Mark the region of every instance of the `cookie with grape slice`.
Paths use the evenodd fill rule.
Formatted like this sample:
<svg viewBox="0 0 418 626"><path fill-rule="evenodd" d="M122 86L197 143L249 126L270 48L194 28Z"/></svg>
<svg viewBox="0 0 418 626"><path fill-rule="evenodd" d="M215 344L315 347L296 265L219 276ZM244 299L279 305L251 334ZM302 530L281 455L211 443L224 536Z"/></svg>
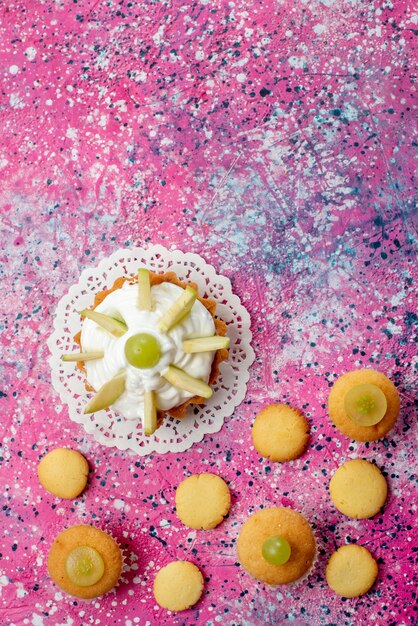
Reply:
<svg viewBox="0 0 418 626"><path fill-rule="evenodd" d="M85 599L95 598L108 592L116 585L121 574L123 561L121 552L115 540L107 533L97 528L86 525L80 525L66 529L57 536L51 547L48 558L48 571L51 578L62 590L71 595Z"/></svg>
<svg viewBox="0 0 418 626"><path fill-rule="evenodd" d="M328 409L331 420L340 431L353 439L364 442L377 440L385 436L393 427L398 417L400 408L400 399L395 386L383 373L372 369L363 369L346 373L337 380L332 388L328 398Z"/></svg>
<svg viewBox="0 0 418 626"><path fill-rule="evenodd" d="M316 543L311 527L307 521L299 512L286 508L270 508L261 510L249 517L242 527L238 539L237 548L238 558L242 566L255 578L271 585L291 583L301 578L312 568L316 553Z"/></svg>

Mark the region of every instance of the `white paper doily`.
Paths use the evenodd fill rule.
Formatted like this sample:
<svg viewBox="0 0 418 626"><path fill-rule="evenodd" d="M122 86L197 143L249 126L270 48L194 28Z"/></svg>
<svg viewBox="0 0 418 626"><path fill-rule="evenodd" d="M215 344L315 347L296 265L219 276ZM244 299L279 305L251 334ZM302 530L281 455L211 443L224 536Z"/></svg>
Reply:
<svg viewBox="0 0 418 626"><path fill-rule="evenodd" d="M96 268L86 269L82 272L80 279L59 302L54 323L54 330L48 341L53 386L68 407L71 420L83 425L84 429L102 444L125 450L129 449L142 456L155 452L161 453L184 451L203 438L205 434L220 431L224 421L244 399L249 375L248 370L254 359L254 352L251 346L250 316L233 292L229 279L216 273L215 269L196 254L167 249L159 245L148 248L121 249L102 261ZM142 265L157 273L173 270L182 281L196 282L200 296L215 300L217 305L216 315L227 324L227 334L230 338L229 359L220 365L220 373L213 387L214 395L203 407L193 406L188 407L186 417L180 421L167 416L161 426L153 436L143 436L142 426L137 420L127 420L111 409L85 415L83 411L87 401L84 376L74 363L63 363L60 358L62 353L76 350L74 336L80 329L80 317L78 311L92 306L95 294L111 287L116 279L122 276L135 275Z"/></svg>

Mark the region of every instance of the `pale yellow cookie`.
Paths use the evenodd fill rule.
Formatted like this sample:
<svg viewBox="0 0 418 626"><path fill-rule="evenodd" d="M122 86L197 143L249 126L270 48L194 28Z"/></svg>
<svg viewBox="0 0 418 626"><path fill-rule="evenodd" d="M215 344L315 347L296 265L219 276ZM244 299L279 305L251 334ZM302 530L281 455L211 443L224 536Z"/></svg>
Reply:
<svg viewBox="0 0 418 626"><path fill-rule="evenodd" d="M54 582L66 592L74 596L86 599L97 597L106 593L116 585L122 570L122 554L117 544L111 536L97 528L86 525L80 525L69 528L60 533L52 544L48 558L48 572ZM79 548L89 548L95 558L91 558L91 555L80 557ZM98 576L94 577L94 569L98 567L97 560L100 561L100 570ZM71 575L80 578L77 582L71 579ZM74 554L80 561L74 563ZM90 585L86 579L86 575L91 578Z"/></svg>
<svg viewBox="0 0 418 626"><path fill-rule="evenodd" d="M330 481L330 496L336 508L345 515L349 517L361 519L370 518L377 514L383 506L386 500L387 494L387 484L385 479L378 467L366 460L356 459L345 463L337 469Z"/></svg>
<svg viewBox="0 0 418 626"><path fill-rule="evenodd" d="M301 514L288 508L267 508L259 511L250 517L242 527L238 539L237 546L238 558L242 566L254 577L271 585L286 584L297 580L306 574L311 568L315 559L316 547L314 536L309 524ZM289 543L291 551L289 560L283 565L272 565L263 557L262 550L264 542L272 536L281 536Z"/></svg>
<svg viewBox="0 0 418 626"><path fill-rule="evenodd" d="M252 433L253 444L256 450L264 457L268 458L274 462L283 462L295 459L301 455L305 450L308 444L309 436L309 425L305 417L296 410L285 404L274 404L266 407L257 415L253 424Z"/></svg>
<svg viewBox="0 0 418 626"><path fill-rule="evenodd" d="M190 476L181 482L177 489L175 498L177 515L184 524L190 528L207 530L215 527L222 522L230 507L230 493L228 487L222 478L216 475L209 473L203 473Z"/></svg>
<svg viewBox="0 0 418 626"><path fill-rule="evenodd" d="M40 482L47 491L61 498L71 499L80 495L86 486L89 469L87 460L76 450L64 448L57 448L45 455L40 462L38 466L38 477Z"/></svg>
<svg viewBox="0 0 418 626"><path fill-rule="evenodd" d="M378 567L375 560L367 549L359 545L351 544L340 547L337 551L333 553L328 562L326 569L326 579L329 586L334 592L343 597L351 598L363 595L368 592L373 585L378 575Z"/></svg>
<svg viewBox="0 0 418 626"><path fill-rule="evenodd" d="M400 399L396 388L392 382L381 372L371 369L363 369L349 372L340 377L335 383L332 388L328 398L328 409L331 420L340 431L353 439L365 442L379 439L383 437L391 430L395 423L399 414L400 406ZM386 398L387 404L386 412L383 418L376 424L369 426L364 426L351 419L347 414L345 407L344 401L347 394L353 387L364 384L371 384L380 388Z"/></svg>
<svg viewBox="0 0 418 626"><path fill-rule="evenodd" d="M187 561L174 561L162 568L157 574L154 581L154 596L158 604L165 609L176 612L185 610L196 604L200 598L203 590L203 577L199 569L193 564Z"/></svg>

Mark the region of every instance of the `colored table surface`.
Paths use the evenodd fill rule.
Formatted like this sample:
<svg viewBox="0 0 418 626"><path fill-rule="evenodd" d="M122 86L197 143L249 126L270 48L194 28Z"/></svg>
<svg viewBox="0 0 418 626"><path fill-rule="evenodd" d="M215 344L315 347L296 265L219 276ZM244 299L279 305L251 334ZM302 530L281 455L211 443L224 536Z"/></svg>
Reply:
<svg viewBox="0 0 418 626"><path fill-rule="evenodd" d="M1 249L1 501L0 620L2 624L123 624L294 625L416 624L416 560L417 538L414 472L417 430L413 409L416 378L416 214L413 210L414 48L418 18L411 2L386 3L336 0L264 2L126 2L4 0L1 10ZM80 272L120 247L157 243L198 253L229 278L252 317L255 357L246 399L220 431L184 453L141 458L100 446L73 422L51 386L46 343L57 302L78 279ZM302 512L315 530L319 554L311 575L298 585L270 588L252 579L237 563L236 539L248 514L267 506L288 506ZM50 543L63 527L84 522L111 531L123 548L126 566L118 590L96 601L79 601L63 593L48 578L46 564ZM386 438L370 444L355 443L332 428L325 407L330 386L343 372L369 366L385 372L398 387L402 406L399 421ZM251 445L251 423L260 408L271 402L286 402L305 412L312 428L309 449L298 461L277 465L259 457ZM332 472L347 458L373 459L387 477L390 493L383 512L371 520L355 521L335 511L327 489ZM175 516L174 489L186 475L207 471L217 473L228 482L232 495L231 515L213 531L190 531ZM336 546L355 541L369 548L379 563L379 580L366 597L342 600L329 589L324 578L325 563ZM73 446L87 456L91 470L87 491L75 501L64 501L47 494L37 482L37 463L46 452L57 446ZM205 594L197 606L177 616L157 607L151 591L156 570L174 558L195 562L205 575Z"/></svg>

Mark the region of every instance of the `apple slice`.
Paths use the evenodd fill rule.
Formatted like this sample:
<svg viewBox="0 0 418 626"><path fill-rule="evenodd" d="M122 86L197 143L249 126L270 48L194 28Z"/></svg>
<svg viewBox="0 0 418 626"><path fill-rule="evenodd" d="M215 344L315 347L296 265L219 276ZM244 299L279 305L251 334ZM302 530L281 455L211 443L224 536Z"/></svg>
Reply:
<svg viewBox="0 0 418 626"><path fill-rule="evenodd" d="M94 397L89 401L84 410L84 414L92 413L109 407L121 396L125 389L126 372L122 371L112 379L107 382L102 386Z"/></svg>
<svg viewBox="0 0 418 626"><path fill-rule="evenodd" d="M139 310L151 310L151 297L150 274L146 268L142 268L138 270L138 304Z"/></svg>
<svg viewBox="0 0 418 626"><path fill-rule="evenodd" d="M152 435L157 429L157 411L156 404L155 395L153 391L145 391L144 396L144 420L143 424L144 428L144 435Z"/></svg>
<svg viewBox="0 0 418 626"><path fill-rule="evenodd" d="M109 316L91 309L85 309L80 312L80 316L90 319L95 322L100 326L115 336L119 337L125 334L127 330L126 324Z"/></svg>
<svg viewBox="0 0 418 626"><path fill-rule="evenodd" d="M100 351L93 352L83 352L63 354L60 359L65 362L89 361L98 359L103 358L104 352Z"/></svg>
<svg viewBox="0 0 418 626"><path fill-rule="evenodd" d="M167 310L160 319L157 325L159 330L163 333L167 332L174 326L183 320L190 312L197 297L196 291L192 287L187 286L179 297Z"/></svg>
<svg viewBox="0 0 418 626"><path fill-rule="evenodd" d="M211 397L213 393L213 391L210 386L201 379L195 378L188 374L183 370L172 365L171 364L162 375L166 380L174 386L193 394L207 399Z"/></svg>
<svg viewBox="0 0 418 626"><path fill-rule="evenodd" d="M230 342L229 337L215 335L215 336L195 338L183 341L183 351L188 354L195 353L214 351L225 348L228 348Z"/></svg>

